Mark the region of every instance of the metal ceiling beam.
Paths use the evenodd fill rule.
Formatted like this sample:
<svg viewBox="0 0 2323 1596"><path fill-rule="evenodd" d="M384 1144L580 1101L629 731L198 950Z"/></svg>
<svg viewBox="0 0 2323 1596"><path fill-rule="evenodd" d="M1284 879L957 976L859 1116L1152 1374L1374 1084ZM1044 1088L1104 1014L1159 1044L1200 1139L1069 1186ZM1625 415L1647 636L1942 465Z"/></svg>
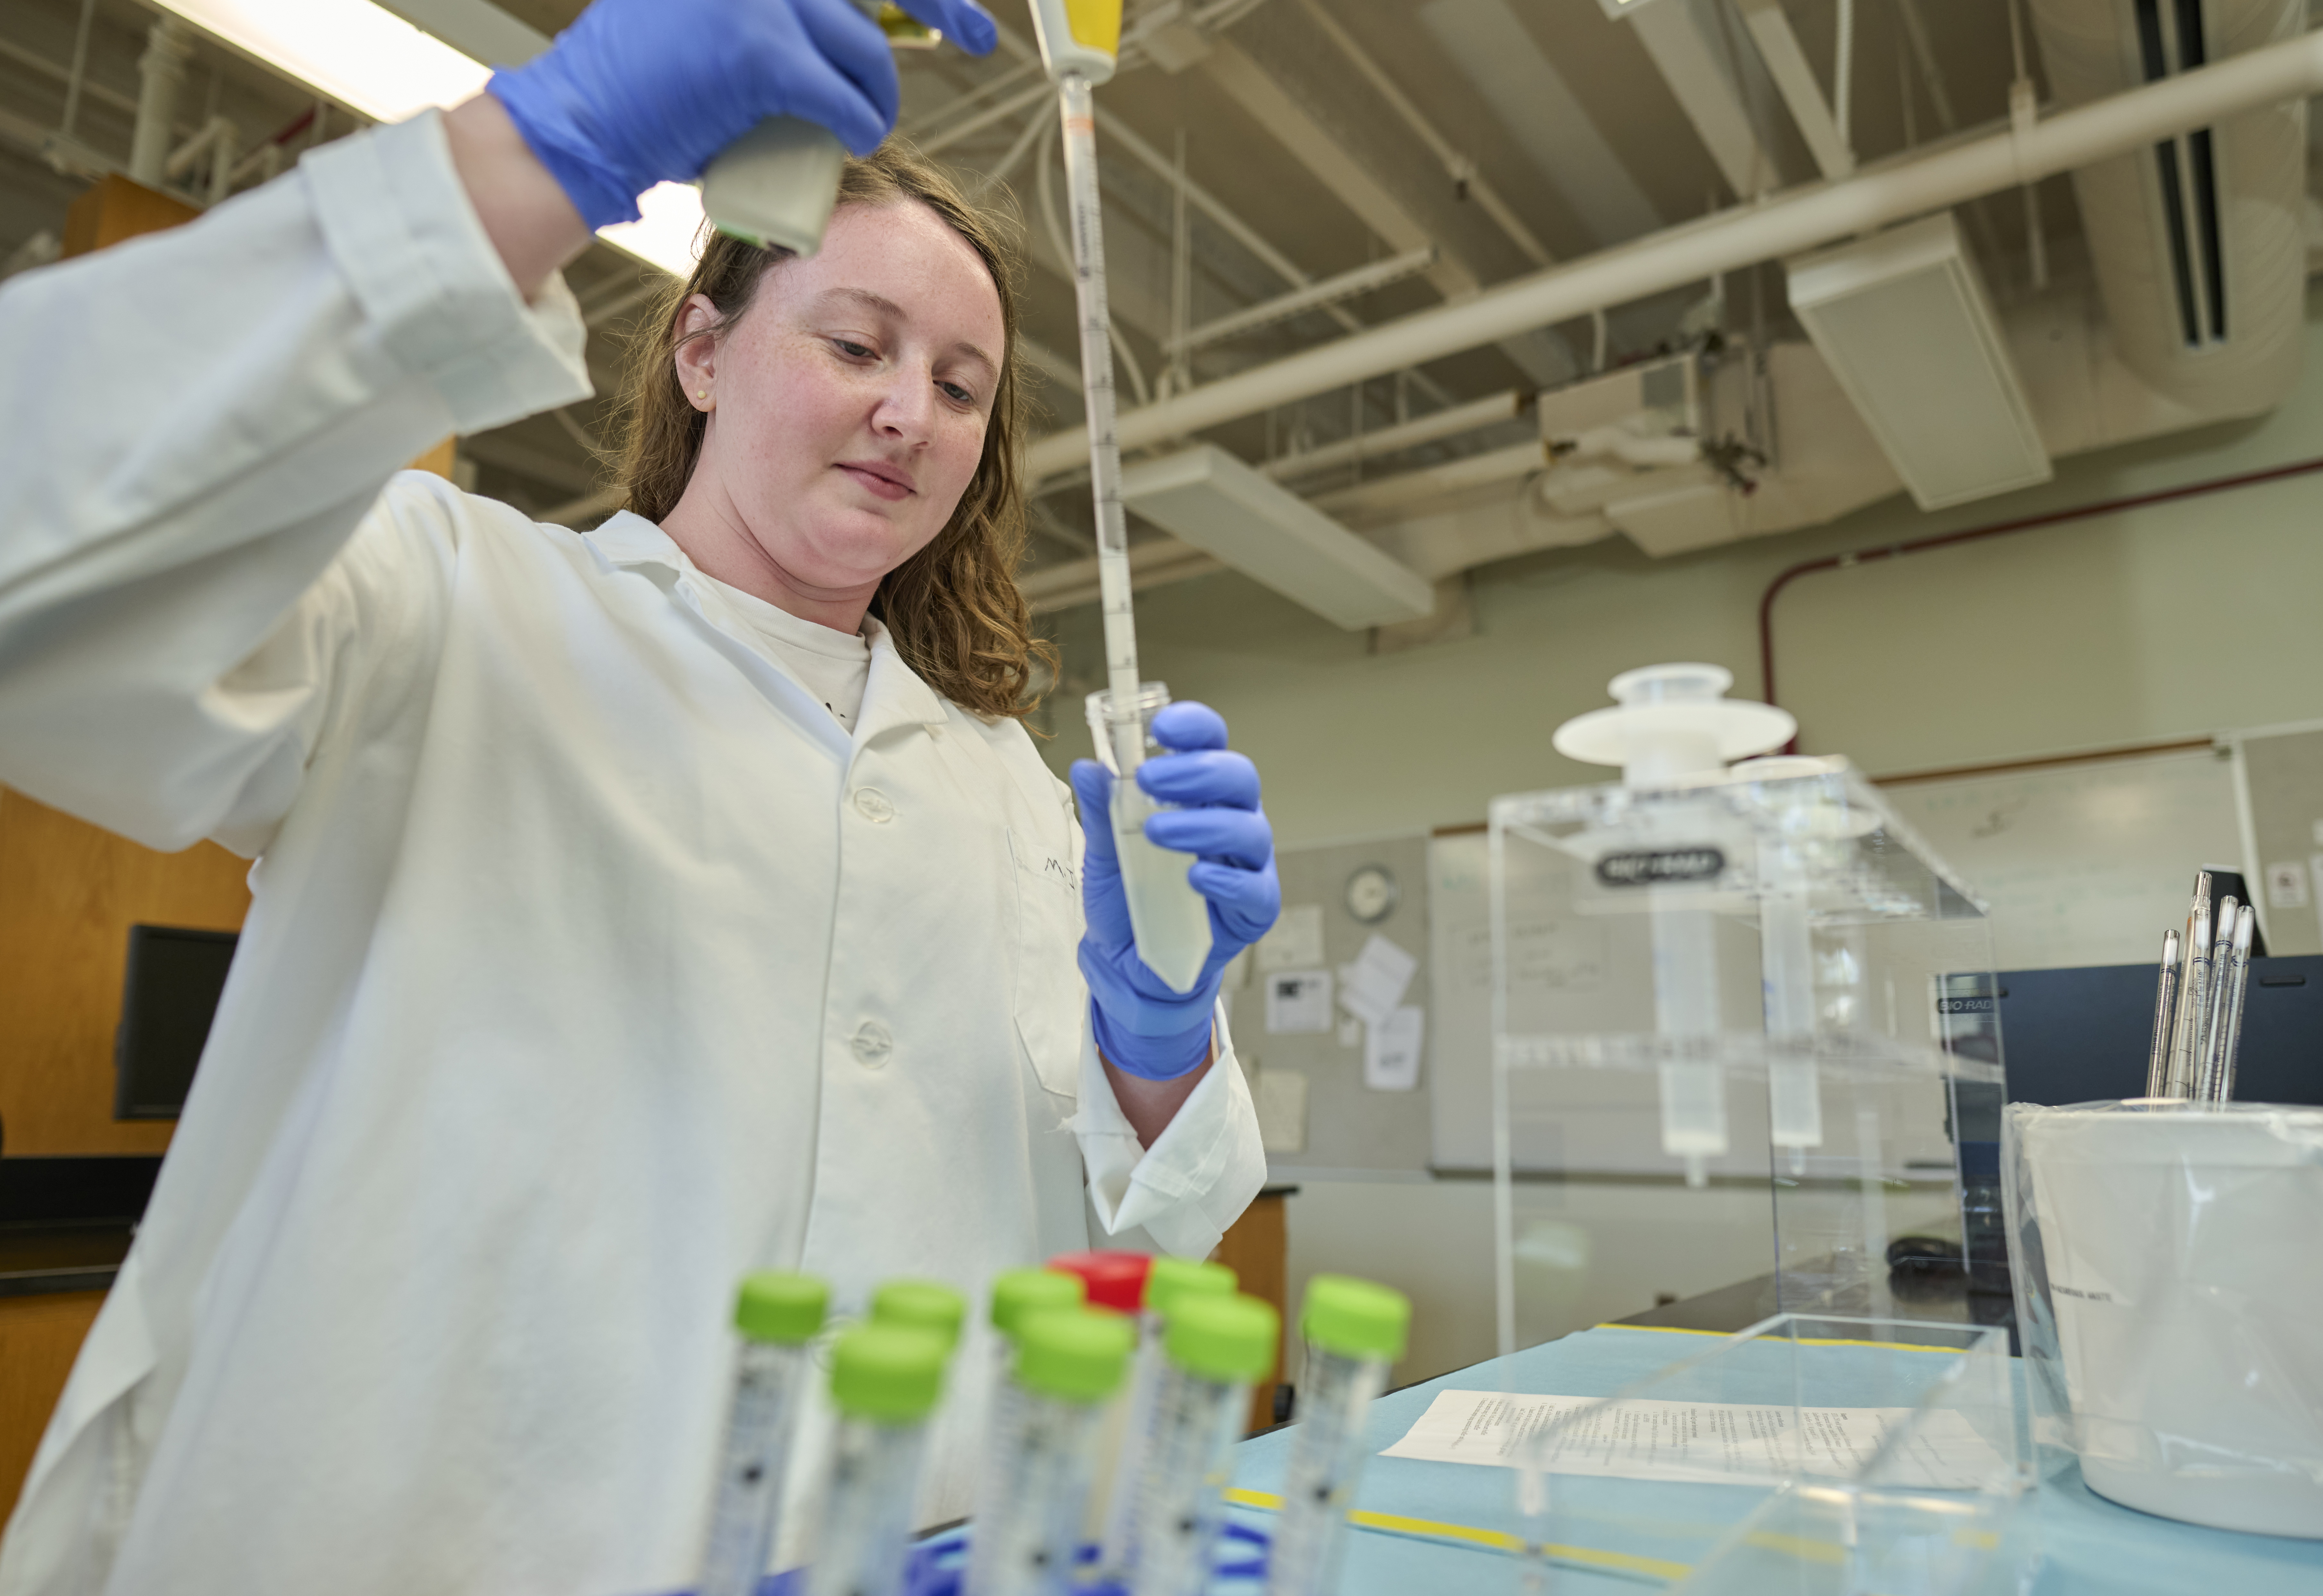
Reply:
<svg viewBox="0 0 2323 1596"><path fill-rule="evenodd" d="M1436 43L1474 87L1507 138L1564 202L1592 243L1605 247L1662 227L1664 218L1529 30L1504 0L1431 0L1419 10L1419 21Z"/></svg>
<svg viewBox="0 0 2323 1596"><path fill-rule="evenodd" d="M1682 0L1666 0L1641 7L1628 21L1737 199L1751 199L1778 185L1780 176L1764 148L1719 50L1705 33L1697 13Z"/></svg>
<svg viewBox="0 0 2323 1596"><path fill-rule="evenodd" d="M1855 156L1841 132L1779 0L1739 0L1747 25L1775 84L1824 178L1836 179L1850 175L1855 169Z"/></svg>
<svg viewBox="0 0 2323 1596"><path fill-rule="evenodd" d="M1388 74L1318 0L1299 0L1313 23L1332 41L1444 166L1455 183L1461 183L1516 247L1537 267L1552 264L1553 256L1475 167L1474 161L1450 143Z"/></svg>
<svg viewBox="0 0 2323 1596"><path fill-rule="evenodd" d="M1434 242L1428 231L1395 197L1275 80L1229 40L1217 39L1202 69L1276 141L1374 234L1400 254L1428 248ZM1482 286L1474 272L1462 261L1445 255L1423 274L1448 299L1473 295Z"/></svg>

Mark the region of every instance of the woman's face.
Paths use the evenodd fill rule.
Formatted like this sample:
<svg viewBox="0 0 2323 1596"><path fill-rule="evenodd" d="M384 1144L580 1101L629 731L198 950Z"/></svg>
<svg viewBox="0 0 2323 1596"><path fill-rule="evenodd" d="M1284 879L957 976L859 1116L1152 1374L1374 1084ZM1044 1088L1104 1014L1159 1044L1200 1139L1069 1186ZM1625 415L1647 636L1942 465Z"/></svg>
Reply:
<svg viewBox="0 0 2323 1596"><path fill-rule="evenodd" d="M721 546L708 569L750 590L767 580L811 603L863 595L943 528L978 468L1005 351L1000 300L988 270L970 245L922 203L843 206L832 218L821 252L770 270L746 313L719 334L682 344L675 357L689 401L709 413L701 454L685 495L717 523L702 528ZM684 310L681 330L716 324L715 309L698 295Z"/></svg>

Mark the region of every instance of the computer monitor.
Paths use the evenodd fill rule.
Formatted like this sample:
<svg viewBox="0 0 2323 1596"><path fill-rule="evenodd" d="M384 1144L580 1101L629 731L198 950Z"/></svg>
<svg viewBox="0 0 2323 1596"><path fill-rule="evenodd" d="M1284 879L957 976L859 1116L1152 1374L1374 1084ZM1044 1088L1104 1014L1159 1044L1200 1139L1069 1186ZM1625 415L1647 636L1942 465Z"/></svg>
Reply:
<svg viewBox="0 0 2323 1596"><path fill-rule="evenodd" d="M238 941L236 933L144 924L131 926L123 1004L115 1038L115 1119L173 1119L181 1114Z"/></svg>
<svg viewBox="0 0 2323 1596"><path fill-rule="evenodd" d="M2153 963L1999 973L1996 980L2009 1100L2052 1105L2144 1096L2153 1031L2157 968ZM2252 959L2233 1096L2239 1101L2323 1105L2323 955Z"/></svg>

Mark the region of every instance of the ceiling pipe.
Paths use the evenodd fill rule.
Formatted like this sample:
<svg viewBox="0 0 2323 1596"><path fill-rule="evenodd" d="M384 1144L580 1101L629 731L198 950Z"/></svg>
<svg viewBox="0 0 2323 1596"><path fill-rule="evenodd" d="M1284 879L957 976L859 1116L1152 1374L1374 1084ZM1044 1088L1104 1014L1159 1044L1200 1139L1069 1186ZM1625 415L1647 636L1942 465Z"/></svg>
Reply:
<svg viewBox="0 0 2323 1596"><path fill-rule="evenodd" d="M1740 206L1488 290L1467 301L1437 307L1140 408L1121 417L1116 433L1125 451L1184 436L1284 404L1832 241L2079 168L2250 109L2323 92L2323 34L2307 34L2032 124L2006 129L1752 206ZM1027 453L1027 468L1035 479L1069 468L1088 453L1085 427L1040 439Z"/></svg>
<svg viewBox="0 0 2323 1596"><path fill-rule="evenodd" d="M173 17L162 16L151 24L145 50L138 61L141 86L133 133L128 175L141 184L158 188L162 183L170 153L177 93L193 47L187 27Z"/></svg>
<svg viewBox="0 0 2323 1596"><path fill-rule="evenodd" d="M1513 390L1272 460L1258 467L1262 473L1280 482L1312 476L1335 467L1426 445L1507 421L1521 415L1534 396L1527 390Z"/></svg>
<svg viewBox="0 0 2323 1596"><path fill-rule="evenodd" d="M1541 439L1535 439L1321 494L1310 500L1316 508L1334 517L1375 517L1532 474L1550 463L1550 456Z"/></svg>

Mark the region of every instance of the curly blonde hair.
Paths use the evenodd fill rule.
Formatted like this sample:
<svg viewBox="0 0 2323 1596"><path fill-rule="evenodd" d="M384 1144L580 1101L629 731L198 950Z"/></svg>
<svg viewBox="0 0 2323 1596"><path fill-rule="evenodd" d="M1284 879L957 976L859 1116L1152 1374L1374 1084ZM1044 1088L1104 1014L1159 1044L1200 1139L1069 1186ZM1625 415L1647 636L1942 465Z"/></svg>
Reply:
<svg viewBox="0 0 2323 1596"><path fill-rule="evenodd" d="M1032 633L1029 610L1015 579L1027 540L1022 459L1025 422L1018 340L1017 266L999 231L935 165L902 141L890 140L870 155L845 162L837 204L877 206L909 201L925 205L963 238L986 263L998 296L1006 341L981 459L950 519L934 539L882 580L869 610L886 626L904 661L939 694L988 720L1026 715L1038 705L1033 684L1036 660L1053 676L1056 650ZM767 273L792 254L712 234L691 277L664 293L633 340L617 422L620 437L616 480L629 510L657 523L677 505L697 463L707 418L687 401L674 362L684 307L697 293L707 298L728 326L748 311Z"/></svg>

